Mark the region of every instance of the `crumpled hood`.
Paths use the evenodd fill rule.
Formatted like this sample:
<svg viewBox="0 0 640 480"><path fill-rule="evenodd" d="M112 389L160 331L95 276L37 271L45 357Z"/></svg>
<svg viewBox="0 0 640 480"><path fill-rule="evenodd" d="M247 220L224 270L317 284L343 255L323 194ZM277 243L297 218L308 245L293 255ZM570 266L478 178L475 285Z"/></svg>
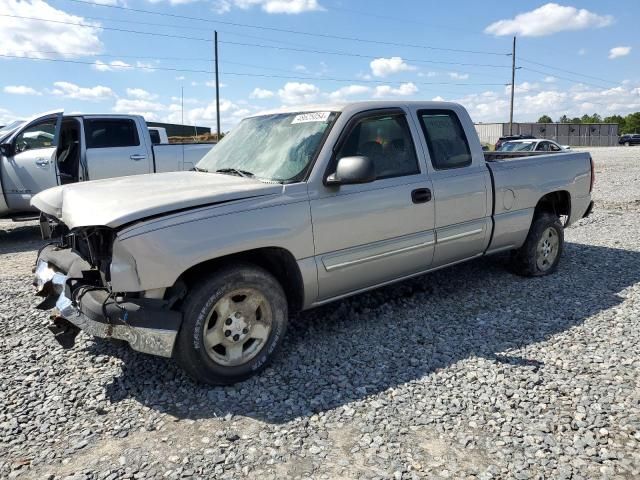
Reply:
<svg viewBox="0 0 640 480"><path fill-rule="evenodd" d="M255 179L218 174L192 171L194 172L174 172L140 175L93 181L55 187L41 192L32 198L31 204L46 214L53 215L70 228L86 226L107 226L113 228L148 217L187 208L194 208L216 203L281 193L284 187L279 184L267 184Z"/></svg>

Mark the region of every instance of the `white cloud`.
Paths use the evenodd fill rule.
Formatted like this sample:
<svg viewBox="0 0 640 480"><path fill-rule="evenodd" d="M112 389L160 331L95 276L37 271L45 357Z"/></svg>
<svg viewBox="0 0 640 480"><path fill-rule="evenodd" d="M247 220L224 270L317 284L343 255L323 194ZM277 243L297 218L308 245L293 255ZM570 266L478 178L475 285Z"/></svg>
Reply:
<svg viewBox="0 0 640 480"><path fill-rule="evenodd" d="M190 125L209 126L215 129L216 119L216 105L214 101L205 106L184 110L184 122ZM227 99L220 99L220 106L221 124L224 130L229 128L236 124L243 118L249 115L252 111L247 108L243 107ZM170 105L168 114L162 117L162 120L173 123L180 123L182 116L180 105Z"/></svg>
<svg viewBox="0 0 640 480"><path fill-rule="evenodd" d="M328 95L329 99L335 102L342 102L352 97L358 96L362 96L371 92L371 90L369 87L360 85L349 85L329 93Z"/></svg>
<svg viewBox="0 0 640 480"><path fill-rule="evenodd" d="M419 72L418 75L420 77L424 77L431 78L437 76L438 74L437 72L429 71L427 72Z"/></svg>
<svg viewBox="0 0 640 480"><path fill-rule="evenodd" d="M198 0L167 0L167 2L171 5L182 5L190 3L197 1ZM146 0L150 3L154 3L153 4L157 3L161 3L165 0Z"/></svg>
<svg viewBox="0 0 640 480"><path fill-rule="evenodd" d="M136 66L138 69L142 69L145 71L150 72L155 71L155 66L154 64L150 62L146 62L136 61Z"/></svg>
<svg viewBox="0 0 640 480"><path fill-rule="evenodd" d="M469 74L463 74L456 72L451 72L448 74L452 79L457 80L465 80L469 78Z"/></svg>
<svg viewBox="0 0 640 480"><path fill-rule="evenodd" d="M121 98L116 101L113 111L117 113L135 113L141 111L151 111L156 112L163 111L166 107L159 103L141 99L123 99Z"/></svg>
<svg viewBox="0 0 640 480"><path fill-rule="evenodd" d="M250 93L250 98L261 99L267 99L272 97L276 94L273 91L265 89L260 88L256 88Z"/></svg>
<svg viewBox="0 0 640 480"><path fill-rule="evenodd" d="M411 71L416 70L415 66L408 65L401 57L394 56L389 58L377 58L370 62L370 67L373 75L377 77L384 77L388 75L405 71Z"/></svg>
<svg viewBox="0 0 640 480"><path fill-rule="evenodd" d="M284 87L278 90L278 95L283 102L287 104L302 104L314 101L320 92L319 88L312 84L295 82L289 82L284 85Z"/></svg>
<svg viewBox="0 0 640 480"><path fill-rule="evenodd" d="M515 85L515 93L518 94L523 93L527 93L540 88L540 83L531 83L526 81L519 84L517 82ZM505 94L510 95L511 87L506 85L504 90Z"/></svg>
<svg viewBox="0 0 640 480"><path fill-rule="evenodd" d="M545 76L543 80L546 83L553 83L557 81L556 77L550 76Z"/></svg>
<svg viewBox="0 0 640 480"><path fill-rule="evenodd" d="M581 30L588 28L599 28L611 25L613 21L612 15L599 15L584 9L580 9L570 6L564 6L554 3L548 3L536 9L516 15L514 19L504 19L493 23L484 29L485 33L499 36L508 35L531 36L544 36L563 31Z"/></svg>
<svg viewBox="0 0 640 480"><path fill-rule="evenodd" d="M390 86L386 85L377 86L373 96L376 98L390 97L397 96L409 96L414 94L418 92L417 86L411 82L401 84L398 88L394 88Z"/></svg>
<svg viewBox="0 0 640 480"><path fill-rule="evenodd" d="M92 67L96 70L103 72L109 71L124 70L128 70L132 68L132 65L120 60L115 60L108 63L98 60L94 62Z"/></svg>
<svg viewBox="0 0 640 480"><path fill-rule="evenodd" d="M213 6L213 10L220 14L228 12L234 7L246 10L258 5L264 11L271 14L297 14L314 11L323 11L324 9L317 0L215 0Z"/></svg>
<svg viewBox="0 0 640 480"><path fill-rule="evenodd" d="M126 92L129 97L140 100L152 100L158 97L156 96L158 95L152 94L145 90L140 88L126 88Z"/></svg>
<svg viewBox="0 0 640 480"><path fill-rule="evenodd" d="M637 84L621 86L603 90L578 84L568 88L559 89L555 87L545 90L539 90L534 87L538 84L518 84L515 91L521 90L515 97L514 112L515 120L520 122L533 121L543 114L547 114L556 119L565 114L571 117L597 112L603 116L610 115L615 113L626 114L640 110L640 88ZM508 121L509 111L509 93L508 89L496 91L487 91L449 99L460 103L467 108L474 122L503 122Z"/></svg>
<svg viewBox="0 0 640 480"><path fill-rule="evenodd" d="M177 76L176 79L178 81L184 81L186 77L181 75L182 76Z"/></svg>
<svg viewBox="0 0 640 480"><path fill-rule="evenodd" d="M5 125L13 121L18 119L19 117L8 110L3 108L0 108L0 125Z"/></svg>
<svg viewBox="0 0 640 480"><path fill-rule="evenodd" d="M20 85L18 86L10 85L3 88L4 93L16 95L42 95L42 93L36 90L31 87Z"/></svg>
<svg viewBox="0 0 640 480"><path fill-rule="evenodd" d="M631 51L631 47L629 46L619 46L610 49L608 58L610 59L614 59L620 57L628 55Z"/></svg>
<svg viewBox="0 0 640 480"><path fill-rule="evenodd" d="M97 101L105 100L114 96L115 95L111 88L99 85L94 87L81 87L73 83L62 81L54 82L54 89L50 92L55 95L78 100Z"/></svg>
<svg viewBox="0 0 640 480"><path fill-rule="evenodd" d="M25 17L46 18L52 20L63 22L88 24L92 27L79 27L72 25L60 23L45 22L23 18L16 18L8 16L0 17L0 54L44 58L46 54L35 52L53 52L68 58L100 53L103 47L99 37L101 31L98 23L87 20L82 17L70 14L52 7L42 0L0 0L0 9L3 14Z"/></svg>

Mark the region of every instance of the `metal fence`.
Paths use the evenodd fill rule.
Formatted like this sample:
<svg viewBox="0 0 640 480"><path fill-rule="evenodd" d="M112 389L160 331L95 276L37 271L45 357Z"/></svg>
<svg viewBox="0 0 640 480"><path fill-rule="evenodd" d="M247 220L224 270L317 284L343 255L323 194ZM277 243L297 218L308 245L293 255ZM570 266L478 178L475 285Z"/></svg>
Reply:
<svg viewBox="0 0 640 480"><path fill-rule="evenodd" d="M613 146L618 144L618 124L607 124L603 123L585 124L563 123L513 123L513 135L532 135L538 138L544 138L553 140L560 144L574 146ZM476 124L476 129L482 142L494 144L500 136L510 135L509 123L498 123L496 124Z"/></svg>

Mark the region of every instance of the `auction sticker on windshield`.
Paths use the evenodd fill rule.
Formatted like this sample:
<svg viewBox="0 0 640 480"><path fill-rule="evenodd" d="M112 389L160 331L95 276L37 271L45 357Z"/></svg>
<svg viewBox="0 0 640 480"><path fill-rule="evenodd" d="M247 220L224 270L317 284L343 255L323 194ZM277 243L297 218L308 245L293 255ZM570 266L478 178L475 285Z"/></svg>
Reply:
<svg viewBox="0 0 640 480"><path fill-rule="evenodd" d="M310 122L326 122L330 116L331 112L310 112L312 113L307 113L296 115L292 121L291 124L305 123Z"/></svg>

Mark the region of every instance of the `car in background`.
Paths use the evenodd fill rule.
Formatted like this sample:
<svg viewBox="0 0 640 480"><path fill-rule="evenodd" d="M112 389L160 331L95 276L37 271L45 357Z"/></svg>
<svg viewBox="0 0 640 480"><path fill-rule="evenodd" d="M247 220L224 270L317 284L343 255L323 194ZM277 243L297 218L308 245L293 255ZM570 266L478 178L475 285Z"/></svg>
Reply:
<svg viewBox="0 0 640 480"><path fill-rule="evenodd" d="M640 145L640 134L625 134L620 137L618 143L621 145L627 146L636 145Z"/></svg>
<svg viewBox="0 0 640 480"><path fill-rule="evenodd" d="M151 173L190 170L213 148L215 143L169 144L165 129L149 129L143 117L134 115L93 114L87 115L76 114L64 115L61 110L37 115L26 121L16 121L0 129L0 218L10 218L14 220L32 219L38 212L30 203L32 197L42 191L56 186L86 181ZM152 140L152 135L157 137L158 142Z"/></svg>
<svg viewBox="0 0 640 480"><path fill-rule="evenodd" d="M523 135L512 135L500 137L496 143L494 148L496 151L500 149L501 146L504 142L509 141L523 139L533 139L537 138L531 135L521 134Z"/></svg>
<svg viewBox="0 0 640 480"><path fill-rule="evenodd" d="M541 139L532 139L524 139L505 141L497 151L504 152L524 152L528 151L533 152L562 152L570 149L571 146L561 145L551 140Z"/></svg>

